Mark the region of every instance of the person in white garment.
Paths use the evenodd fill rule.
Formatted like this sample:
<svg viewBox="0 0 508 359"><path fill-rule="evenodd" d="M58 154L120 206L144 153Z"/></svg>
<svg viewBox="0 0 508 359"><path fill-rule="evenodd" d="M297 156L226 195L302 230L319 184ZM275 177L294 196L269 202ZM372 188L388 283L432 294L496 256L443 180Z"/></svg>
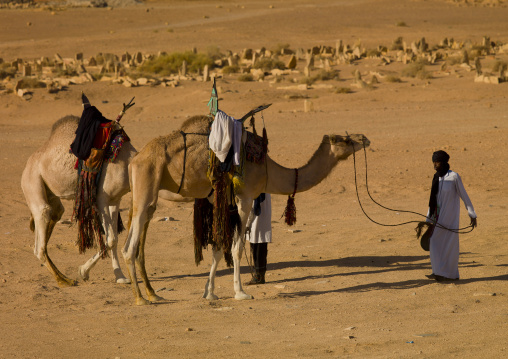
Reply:
<svg viewBox="0 0 508 359"><path fill-rule="evenodd" d="M475 212L471 201L463 185L461 178L458 173L451 171L448 163L450 156L444 151L440 150L433 153L432 159L436 172L433 179L431 193L429 203L429 211L427 215L427 222L436 223L446 228L455 230L459 228L460 206L460 199L464 202L466 208L473 228L477 226L477 216ZM459 258L459 234L455 232L436 226L430 238L430 257L432 269L432 274L426 277L440 281L459 280L459 274L458 266Z"/></svg>
<svg viewBox="0 0 508 359"><path fill-rule="evenodd" d="M270 194L262 193L259 197L254 200L253 207L249 216L247 223L246 239L250 242L250 247L254 264L254 270L253 277L250 282L247 283L248 285L263 284L265 283L265 276L267 265L267 245L272 241L271 212L271 199Z"/></svg>

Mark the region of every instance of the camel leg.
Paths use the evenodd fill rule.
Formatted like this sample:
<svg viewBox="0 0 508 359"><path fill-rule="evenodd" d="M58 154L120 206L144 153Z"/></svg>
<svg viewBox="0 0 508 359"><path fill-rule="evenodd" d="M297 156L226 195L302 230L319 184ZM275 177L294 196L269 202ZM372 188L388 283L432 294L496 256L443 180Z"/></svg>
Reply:
<svg viewBox="0 0 508 359"><path fill-rule="evenodd" d="M112 222L112 230L108 236L107 246L110 252L114 274L116 279L116 283L123 284L130 284L130 279L125 276L122 271L120 266L117 248L118 248L118 226L119 208L119 204L116 205L109 207L109 211Z"/></svg>
<svg viewBox="0 0 508 359"><path fill-rule="evenodd" d="M236 197L236 201L238 206L238 212L241 218L241 233L238 234L233 243L232 250L233 261L234 267L234 283L235 299L239 300L252 299L254 298L250 295L246 294L243 290L241 280L240 270L240 266L243 249L245 244L244 239L244 234L246 229L247 221L249 215L252 207L252 199L248 198L244 198Z"/></svg>
<svg viewBox="0 0 508 359"><path fill-rule="evenodd" d="M234 281L235 299L240 300L253 299L253 296L246 294L243 290L241 282L240 265L244 243L243 239L240 237L234 241L232 249L232 253L234 266Z"/></svg>
<svg viewBox="0 0 508 359"><path fill-rule="evenodd" d="M137 265L139 269L142 279L145 285L145 288L148 298L151 302L164 300L165 299L155 294L155 292L150 283L147 274L145 264L144 248L146 239L146 235L149 222L146 222L144 229L143 234L140 239L139 246L136 258Z"/></svg>
<svg viewBox="0 0 508 359"><path fill-rule="evenodd" d="M216 250L214 247L213 252L213 259L209 277L205 286L205 290L202 298L206 298L208 300L217 300L218 298L219 297L214 294L215 285L215 281L216 271L223 254L222 250Z"/></svg>
<svg viewBox="0 0 508 359"><path fill-rule="evenodd" d="M157 198L157 191L155 195L148 193L135 197L137 193L133 192L132 217L128 237L124 246L122 253L128 269L131 281L131 284L137 305L145 305L151 302L143 298L137 282L136 269L136 259L138 256L138 251L144 251L144 244L146 235L150 219L152 218L156 208ZM143 280L148 289L149 296L153 290L146 275L146 271L144 267L144 253L140 258L144 268L140 269ZM144 243L142 249L140 247L140 242ZM153 297L155 299L155 293Z"/></svg>
<svg viewBox="0 0 508 359"><path fill-rule="evenodd" d="M150 304L150 302L143 298L137 282L136 270L135 261L139 245L139 237L145 234L143 232L146 228L145 224L147 223L146 217L143 221L141 218L133 218L129 232L127 240L122 251L123 256L127 267L131 282L131 286L135 297L135 301L136 305L143 305Z"/></svg>
<svg viewBox="0 0 508 359"><path fill-rule="evenodd" d="M31 206L32 213L34 217L35 231L35 242L34 253L38 258L46 267L55 278L59 286L63 287L76 285L77 281L69 278L62 274L55 265L50 258L47 249L47 245L56 224L61 218L64 212L64 208L59 198L49 193L46 194L49 203L42 206L39 206L35 209Z"/></svg>
<svg viewBox="0 0 508 359"><path fill-rule="evenodd" d="M106 247L110 252L114 274L116 278L116 283L125 284L131 283L129 279L125 277L120 267L118 257L117 251L118 235L117 231L118 225L118 205L112 205L108 206L100 204L101 200L98 199L98 208L101 210L103 222L103 228L105 229ZM96 264L102 256L102 252L99 251L83 265L79 267L78 272L81 278L85 281L89 279L89 272Z"/></svg>

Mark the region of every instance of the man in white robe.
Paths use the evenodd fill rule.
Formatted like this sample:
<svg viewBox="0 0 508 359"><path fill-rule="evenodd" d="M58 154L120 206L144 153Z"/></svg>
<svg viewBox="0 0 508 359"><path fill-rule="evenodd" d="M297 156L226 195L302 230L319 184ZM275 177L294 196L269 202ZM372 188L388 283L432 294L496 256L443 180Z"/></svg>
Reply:
<svg viewBox="0 0 508 359"><path fill-rule="evenodd" d="M267 247L268 243L271 243L272 238L271 215L271 195L262 193L255 201L247 222L247 226L249 229L246 233L246 238L250 243L251 252L253 256L254 268L255 272L252 279L248 284L249 285L265 283L265 277L267 262Z"/></svg>
<svg viewBox="0 0 508 359"><path fill-rule="evenodd" d="M429 277L438 281L455 280L459 279L458 263L459 261L459 233L438 227L440 225L446 228L456 230L459 228L460 210L460 199L464 202L469 216L471 219L471 226L476 227L477 223L477 216L475 212L471 201L464 187L459 174L450 170L448 163L449 155L443 151L438 151L433 154L433 161L436 172L435 178L433 182L434 193L431 192L431 198L427 222L433 222L437 219L437 224L430 239L430 257L433 273ZM436 202L432 206L432 198L435 193L435 187L437 183L437 191Z"/></svg>

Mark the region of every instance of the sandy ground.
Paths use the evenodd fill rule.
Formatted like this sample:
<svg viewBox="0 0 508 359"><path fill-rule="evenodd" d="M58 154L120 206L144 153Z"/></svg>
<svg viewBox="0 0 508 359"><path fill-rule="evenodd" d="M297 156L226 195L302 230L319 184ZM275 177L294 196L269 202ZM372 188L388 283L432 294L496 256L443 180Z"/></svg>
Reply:
<svg viewBox="0 0 508 359"><path fill-rule="evenodd" d="M377 201L392 208L426 212L433 171L430 155L439 148L451 153L451 168L460 174L478 215L478 229L461 237L460 281L441 285L424 277L431 272L428 254L421 249L411 226L381 227L369 221L360 210L355 192L352 158L338 165L330 176L312 190L296 195L298 233L291 233L280 218L285 204L284 196L273 196L273 244L269 245L267 284L244 288L255 300L235 301L231 270L221 263L217 279L218 300L212 303L201 298L211 261L210 250L199 267L194 265L192 241L192 205L160 201L155 217L173 217L176 221L154 222L149 228L146 248L147 268L153 285L166 300L150 306L135 307L130 286L115 284L109 260L100 261L91 274L90 281L68 288L61 288L33 254L33 236L28 227L29 213L19 183L27 158L47 139L52 123L67 114L81 115L80 94L83 90L107 117L115 117L122 103L136 96L136 105L122 121L136 148L142 148L151 138L175 130L187 116L206 113L211 83L188 81L175 88L147 87L130 88L100 82L71 86L55 95L37 88L29 102L11 94L0 95L0 358L194 358L198 357L315 358L499 358L508 356L508 262L507 193L508 83L496 85L474 83L474 73L459 69L444 75L436 64L431 80L404 78L401 83L379 83L374 90L356 89L350 95L317 88L303 92L313 102L314 112L304 112L304 98L290 99L295 92L277 89L292 83L240 82L226 75L219 83L222 109L237 118L261 103L274 103L264 114L271 157L286 167L304 166L325 134L364 133L372 142L368 155L370 190ZM99 52L176 51L213 46L232 51L288 43L294 48L335 44L337 38L351 44L360 38L366 47L387 46L399 35L409 42L425 37L431 45L445 37L478 42L487 34L494 41L508 42L507 7L458 6L445 1L276 1L255 0L243 2L166 1L112 9L70 9L55 12L36 10L0 10L0 56L6 61L59 54L68 58L81 51L88 57ZM78 255L75 227L58 224L49 244L49 255L65 274L77 279L77 268L93 254ZM387 224L419 219L412 215L386 211L370 203L363 185L359 194L370 217ZM380 69L378 60L364 60L354 65L339 65L341 80L330 82L339 87L350 87L355 68L366 74ZM358 161L360 184L364 184L364 163L361 152ZM250 280L249 268L243 260L242 281ZM395 63L382 68L398 73L403 65ZM70 217L71 204L67 202L63 220ZM467 213L462 210L461 225L469 224ZM125 217L130 195L121 202ZM394 25L403 20L408 27Z"/></svg>

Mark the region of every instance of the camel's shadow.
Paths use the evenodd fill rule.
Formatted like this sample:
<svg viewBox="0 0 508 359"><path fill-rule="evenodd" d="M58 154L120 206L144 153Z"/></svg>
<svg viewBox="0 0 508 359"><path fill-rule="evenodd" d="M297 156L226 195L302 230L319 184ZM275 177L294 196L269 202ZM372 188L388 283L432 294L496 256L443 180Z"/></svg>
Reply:
<svg viewBox="0 0 508 359"><path fill-rule="evenodd" d="M352 272L344 273L335 273L328 275L329 277L336 276L377 273L385 271L404 270L408 270L430 268L430 264L410 264L410 262L415 262L428 259L428 256L367 256L347 257L335 259L323 260L309 260L282 262L268 263L267 268L268 272L289 268L305 268L328 267L371 267L382 268L377 270ZM161 277L157 278L161 280L172 279L180 279L186 277L205 277L209 276L209 271L188 275L178 275ZM227 269L217 270L216 276L221 277L233 274L233 268L225 268ZM315 278L323 278L327 276L319 275L317 276L309 276L302 278L286 279L280 281L284 282ZM249 265L245 265L241 267L241 274L251 273L251 269Z"/></svg>
<svg viewBox="0 0 508 359"><path fill-rule="evenodd" d="M375 274L404 271L423 270L431 272L431 268L428 255L408 256L360 256L321 260L307 260L268 263L268 272L292 268L322 268L326 267L349 268L359 268L363 269L344 272L332 271L328 274L310 275L274 280L269 279L270 284L297 282L308 280L322 280L328 278L370 274ZM318 295L330 293L353 292L361 292L388 289L409 289L437 283L433 280L423 278L396 282L374 282L355 286L322 291L304 291L292 293L281 293L280 296L291 297ZM452 283L459 284L465 284L479 281L502 280L508 279L508 275L495 277L475 278L463 279ZM152 280L173 280L188 277L208 277L209 273L207 271L202 273L161 277ZM460 268L480 267L484 265L471 261L460 261ZM233 268L227 268L217 271L216 275L220 277L233 275ZM241 274L251 273L251 269L248 265L241 267Z"/></svg>

